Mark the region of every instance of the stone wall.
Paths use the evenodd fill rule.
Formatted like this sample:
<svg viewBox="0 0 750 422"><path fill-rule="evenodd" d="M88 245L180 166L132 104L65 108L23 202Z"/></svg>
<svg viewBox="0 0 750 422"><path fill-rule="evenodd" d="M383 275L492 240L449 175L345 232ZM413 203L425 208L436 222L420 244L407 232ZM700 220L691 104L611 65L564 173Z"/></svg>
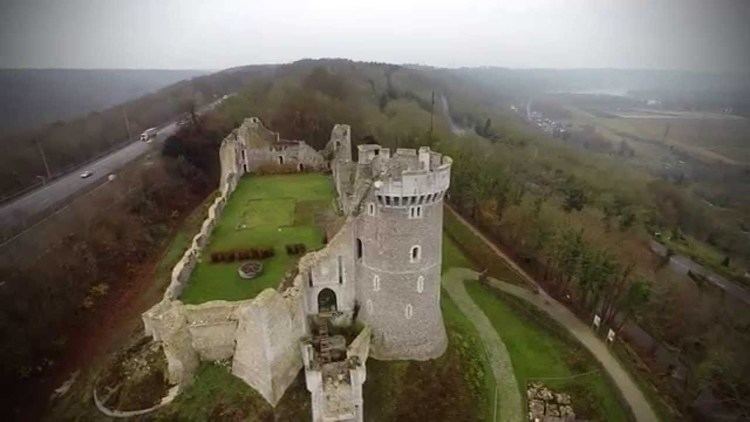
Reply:
<svg viewBox="0 0 750 422"><path fill-rule="evenodd" d="M293 286L281 294L271 289L267 289L254 299L240 306L237 313L238 322L235 353L231 372L255 388L271 405L276 405L288 387L292 383L302 367L302 361L297 344L308 333L299 286ZM300 283L298 278L294 284Z"/></svg>
<svg viewBox="0 0 750 422"><path fill-rule="evenodd" d="M297 346L299 340L306 335L307 326L305 320L299 277L290 288L281 293L269 288L260 293L256 298L243 301L212 301L197 305L186 305L178 300L164 300L142 315L147 332L156 340L162 342L167 360L170 383L178 384L189 382L200 361L215 361L232 359L232 373L242 379L259 392L272 405L276 404L302 367L302 363Z"/></svg>

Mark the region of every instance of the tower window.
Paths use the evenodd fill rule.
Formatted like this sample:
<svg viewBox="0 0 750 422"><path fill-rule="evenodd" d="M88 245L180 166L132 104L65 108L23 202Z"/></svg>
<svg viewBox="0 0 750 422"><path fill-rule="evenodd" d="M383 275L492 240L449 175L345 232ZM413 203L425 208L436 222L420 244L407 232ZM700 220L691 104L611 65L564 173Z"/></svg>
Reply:
<svg viewBox="0 0 750 422"><path fill-rule="evenodd" d="M411 304L407 304L405 308L405 317L407 320L412 318L413 314L413 307Z"/></svg>
<svg viewBox="0 0 750 422"><path fill-rule="evenodd" d="M373 291L377 292L380 291L380 279L378 275L374 275L373 278Z"/></svg>
<svg viewBox="0 0 750 422"><path fill-rule="evenodd" d="M363 244L361 240L362 239L357 238L356 241L356 255L358 259L361 259L363 255Z"/></svg>
<svg viewBox="0 0 750 422"><path fill-rule="evenodd" d="M416 288L418 293L422 293L424 290L424 277L420 275L417 280L417 284Z"/></svg>
<svg viewBox="0 0 750 422"><path fill-rule="evenodd" d="M419 261L421 258L421 250L420 246L416 245L411 248L410 253L410 262L414 263Z"/></svg>
<svg viewBox="0 0 750 422"><path fill-rule="evenodd" d="M422 216L422 206L411 206L409 210L409 218L413 219L416 218L421 218Z"/></svg>
<svg viewBox="0 0 750 422"><path fill-rule="evenodd" d="M366 307L368 314L372 315L374 311L374 308L373 303L371 299L368 299L366 302Z"/></svg>
<svg viewBox="0 0 750 422"><path fill-rule="evenodd" d="M375 216L375 210L376 208L374 203L368 203L367 208L369 217L370 216Z"/></svg>

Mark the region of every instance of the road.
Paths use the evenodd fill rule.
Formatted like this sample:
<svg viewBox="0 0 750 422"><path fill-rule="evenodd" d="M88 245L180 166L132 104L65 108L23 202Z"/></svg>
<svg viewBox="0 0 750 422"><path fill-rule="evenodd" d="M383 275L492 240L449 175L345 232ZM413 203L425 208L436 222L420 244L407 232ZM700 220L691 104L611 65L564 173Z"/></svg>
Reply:
<svg viewBox="0 0 750 422"><path fill-rule="evenodd" d="M724 277L712 271L688 257L676 253L670 256L669 261L672 269L679 273L684 274L691 273L703 276L710 283L722 290L727 294L741 301L747 305L750 305L750 291L735 282ZM662 257L666 256L668 248L652 239L650 245L651 250Z"/></svg>
<svg viewBox="0 0 750 422"><path fill-rule="evenodd" d="M149 143L134 141L102 158L69 173L0 207L0 232L6 237L20 232L47 212L51 212L68 198L83 190L97 185L106 180L109 175L115 173L127 164L150 151L157 150L164 140L175 133L178 128L176 121L172 121L160 127L157 136ZM200 108L198 113L203 113L216 107L222 100L220 99ZM79 174L85 170L94 172L89 178L81 178Z"/></svg>

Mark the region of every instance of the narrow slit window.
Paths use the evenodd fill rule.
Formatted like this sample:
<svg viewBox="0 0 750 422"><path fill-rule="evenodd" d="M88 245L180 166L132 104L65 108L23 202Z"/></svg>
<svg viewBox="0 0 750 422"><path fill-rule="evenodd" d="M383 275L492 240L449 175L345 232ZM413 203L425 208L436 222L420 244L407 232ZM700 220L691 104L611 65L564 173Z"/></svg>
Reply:
<svg viewBox="0 0 750 422"><path fill-rule="evenodd" d="M411 304L407 304L405 308L405 318L408 320L412 318L413 314L413 307Z"/></svg>
<svg viewBox="0 0 750 422"><path fill-rule="evenodd" d="M342 256L338 256L337 258L338 270L338 280L339 284L343 284L344 279L343 268L343 261Z"/></svg>
<svg viewBox="0 0 750 422"><path fill-rule="evenodd" d="M375 216L375 204L373 203L368 203L368 215L371 216Z"/></svg>
<svg viewBox="0 0 750 422"><path fill-rule="evenodd" d="M424 277L420 275L417 280L416 287L416 289L418 293L422 293L424 290Z"/></svg>
<svg viewBox="0 0 750 422"><path fill-rule="evenodd" d="M378 275L374 275L373 278L373 291L377 292L380 291L380 278Z"/></svg>
<svg viewBox="0 0 750 422"><path fill-rule="evenodd" d="M414 263L419 261L421 257L421 250L420 246L416 245L411 248L410 253L410 262Z"/></svg>

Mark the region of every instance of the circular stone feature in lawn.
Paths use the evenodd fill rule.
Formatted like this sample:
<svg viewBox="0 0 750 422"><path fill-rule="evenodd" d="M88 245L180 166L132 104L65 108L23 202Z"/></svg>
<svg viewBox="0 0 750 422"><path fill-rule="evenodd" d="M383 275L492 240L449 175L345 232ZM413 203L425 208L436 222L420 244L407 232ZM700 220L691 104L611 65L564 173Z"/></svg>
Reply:
<svg viewBox="0 0 750 422"><path fill-rule="evenodd" d="M238 274L244 279L252 279L256 277L262 273L263 269L263 264L259 261L249 261L244 263L240 266L238 270Z"/></svg>

